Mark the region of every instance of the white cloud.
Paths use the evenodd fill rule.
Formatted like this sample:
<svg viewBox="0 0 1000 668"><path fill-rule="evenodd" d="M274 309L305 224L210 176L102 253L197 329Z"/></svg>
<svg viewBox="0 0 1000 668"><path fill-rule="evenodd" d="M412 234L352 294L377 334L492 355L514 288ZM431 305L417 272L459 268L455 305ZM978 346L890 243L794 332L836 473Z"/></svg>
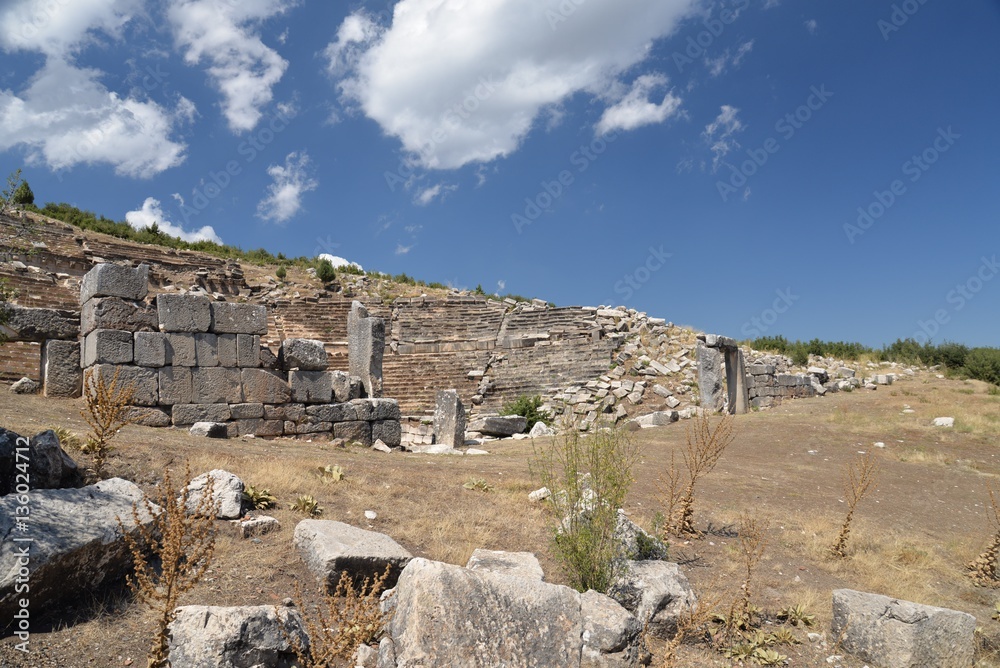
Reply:
<svg viewBox="0 0 1000 668"><path fill-rule="evenodd" d="M706 64L712 77L716 77L725 72L729 65L739 67L746 55L752 51L754 43L753 39L740 45L733 56L728 48L717 58L706 58Z"/></svg>
<svg viewBox="0 0 1000 668"><path fill-rule="evenodd" d="M665 87L667 83L667 77L657 73L641 76L636 79L628 93L616 104L606 109L596 127L597 134L606 134L619 130L631 130L645 125L661 123L678 112L682 100L670 92L666 93L660 103L651 102L649 97L656 90Z"/></svg>
<svg viewBox="0 0 1000 668"><path fill-rule="evenodd" d="M818 27L818 22L814 19L810 19L803 22L806 28L810 34L815 34Z"/></svg>
<svg viewBox="0 0 1000 668"><path fill-rule="evenodd" d="M414 203L420 206L426 206L433 202L436 198L443 200L448 194L457 190L458 185L440 184L428 187L420 191L414 199Z"/></svg>
<svg viewBox="0 0 1000 668"><path fill-rule="evenodd" d="M717 169L720 162L727 154L740 146L734 135L744 129L744 125L738 118L739 109L728 105L723 105L719 114L714 121L706 126L702 135L704 139L710 146L714 154L713 165L713 171Z"/></svg>
<svg viewBox="0 0 1000 668"><path fill-rule="evenodd" d="M402 244L397 244L395 251L395 255L404 255L410 252L413 247L413 244L406 246Z"/></svg>
<svg viewBox="0 0 1000 668"><path fill-rule="evenodd" d="M293 152L288 154L284 165L270 165L266 172L275 180L268 188L268 194L257 206L257 216L269 222L285 223L300 211L302 195L307 192L315 190L319 183L308 175L309 159L307 153L303 153Z"/></svg>
<svg viewBox="0 0 1000 668"><path fill-rule="evenodd" d="M552 20L569 3L559 0L496 0L473 2L462 0L402 0L395 5L391 27L378 29L366 15L357 12L346 19L326 52L329 70L335 75L346 72L338 84L344 104L355 105L401 143L414 162L428 168L449 169L475 162L486 162L514 153L545 111L560 107L569 97L581 92L600 98L616 79L648 59L653 42L670 34L697 5L699 0L632 0L627 11L622 11L620 0L593 0L572 4L574 11L553 29Z"/></svg>
<svg viewBox="0 0 1000 668"><path fill-rule="evenodd" d="M363 271L363 268L358 263L349 261L341 257L325 253L317 255L317 259L322 260L328 260L335 269L346 266L350 266Z"/></svg>
<svg viewBox="0 0 1000 668"><path fill-rule="evenodd" d="M82 0L65 3L22 0L0 9L0 45L7 52L25 51L43 54L45 62L20 91L0 90L0 152L19 146L25 147L27 164L46 164L53 170L69 168L79 164L111 164L119 175L147 178L183 162L186 145L171 138L176 124L189 121L194 112L193 105L182 96L173 111L151 101L118 94L100 82L105 73L95 69L79 67L74 60L78 51L97 42L100 33L118 40L133 11L141 9L139 0Z"/></svg>
<svg viewBox="0 0 1000 668"><path fill-rule="evenodd" d="M261 108L272 100L272 88L282 77L288 64L278 53L264 44L257 31L260 23L293 7L298 0L248 0L242 3L223 0L172 0L167 12L176 44L184 50L185 61L194 66L204 59L209 62L207 73L223 97L222 109L231 130L241 132L252 130L262 116Z"/></svg>
<svg viewBox="0 0 1000 668"><path fill-rule="evenodd" d="M178 237L188 242L205 241L211 241L221 244L222 240L211 226L205 226L195 231L188 231L170 221L162 209L160 201L149 196L143 203L140 209L127 212L125 216L126 220L134 229L139 230L149 227L155 223L160 231L171 236Z"/></svg>

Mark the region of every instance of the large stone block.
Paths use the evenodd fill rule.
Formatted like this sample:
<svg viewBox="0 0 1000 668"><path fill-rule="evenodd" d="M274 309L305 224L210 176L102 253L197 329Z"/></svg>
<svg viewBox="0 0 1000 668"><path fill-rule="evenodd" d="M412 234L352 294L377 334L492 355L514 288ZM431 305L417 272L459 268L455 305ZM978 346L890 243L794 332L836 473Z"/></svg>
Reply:
<svg viewBox="0 0 1000 668"><path fill-rule="evenodd" d="M391 447L400 447L402 432L399 420L378 420L371 423L372 443L378 440Z"/></svg>
<svg viewBox="0 0 1000 668"><path fill-rule="evenodd" d="M333 396L332 377L329 371L310 371L294 370L289 372L289 381L292 397L292 401L300 403L314 403L319 404L330 403Z"/></svg>
<svg viewBox="0 0 1000 668"><path fill-rule="evenodd" d="M291 396L290 389L285 378L278 373L264 369L253 369L245 368L241 371L244 396L244 400L249 403L279 404L288 403Z"/></svg>
<svg viewBox="0 0 1000 668"><path fill-rule="evenodd" d="M194 513L202 501L210 479L212 479L212 494L210 502L215 508L215 517L219 519L236 519L242 516L244 483L239 477L232 473L221 469L213 469L194 478L187 484L187 513Z"/></svg>
<svg viewBox="0 0 1000 668"><path fill-rule="evenodd" d="M81 473L73 459L64 451L54 431L49 430L36 434L29 439L0 427L0 495L6 495L16 491L18 485L27 482L30 489L55 489L81 486L83 481ZM25 480L22 471L26 463L30 476ZM20 450L26 447L27 451Z"/></svg>
<svg viewBox="0 0 1000 668"><path fill-rule="evenodd" d="M157 311L153 305L143 302L124 299L117 297L96 297L83 304L80 316L80 333L85 336L95 329L114 329L133 332L157 332L159 323Z"/></svg>
<svg viewBox="0 0 1000 668"><path fill-rule="evenodd" d="M239 369L217 367L199 368L192 369L192 386L194 402L202 404L223 403L231 404L244 402L242 387L242 377ZM251 401L249 403L264 403Z"/></svg>
<svg viewBox="0 0 1000 668"><path fill-rule="evenodd" d="M349 374L341 371L330 371L333 396L332 400L336 402L346 402L358 397L351 396L351 379Z"/></svg>
<svg viewBox="0 0 1000 668"><path fill-rule="evenodd" d="M349 402L355 409L358 420L399 420L401 415L397 399L391 399L377 398L373 399L354 399Z"/></svg>
<svg viewBox="0 0 1000 668"><path fill-rule="evenodd" d="M182 367L168 367L159 369L158 374L159 397L160 405L171 406L178 404L192 404L194 400L192 377L192 372L190 368Z"/></svg>
<svg viewBox="0 0 1000 668"><path fill-rule="evenodd" d="M306 415L306 407L302 404L285 404L276 406L265 405L264 409L264 420L272 420L298 422Z"/></svg>
<svg viewBox="0 0 1000 668"><path fill-rule="evenodd" d="M722 368L724 361L723 354L716 348L707 346L699 341L697 347L698 383L700 394L701 407L710 412L718 412L723 409L725 399L723 391L723 373Z"/></svg>
<svg viewBox="0 0 1000 668"><path fill-rule="evenodd" d="M194 367L197 366L197 359L195 343L195 335L190 333L170 333L165 335L166 339L166 366Z"/></svg>
<svg viewBox="0 0 1000 668"><path fill-rule="evenodd" d="M279 367L286 371L297 369L305 371L317 371L326 370L328 365L328 356L321 341L309 339L292 338L283 340L278 355Z"/></svg>
<svg viewBox="0 0 1000 668"><path fill-rule="evenodd" d="M544 575L543 570L536 556L530 552L512 552L488 550L477 547L474 551L466 565L468 569L504 574L529 580L541 582Z"/></svg>
<svg viewBox="0 0 1000 668"><path fill-rule="evenodd" d="M240 404L234 404L230 406L231 413L233 419L260 419L264 417L264 408L263 404L257 403L244 403Z"/></svg>
<svg viewBox="0 0 1000 668"><path fill-rule="evenodd" d="M132 386L133 392L132 405L139 406L155 407L159 404L158 374L156 369L140 367L104 364L92 366L91 370L93 374L93 384L102 378L107 385L111 383L117 370L118 376L117 387L122 388Z"/></svg>
<svg viewBox="0 0 1000 668"><path fill-rule="evenodd" d="M186 405L173 405L172 410L172 423L176 426L188 426L200 422L228 422L231 418L231 412L228 404L188 404Z"/></svg>
<svg viewBox="0 0 1000 668"><path fill-rule="evenodd" d="M211 324L211 302L208 297L201 295L190 295L158 294L156 300L160 330L166 332L205 333L209 331Z"/></svg>
<svg viewBox="0 0 1000 668"><path fill-rule="evenodd" d="M362 421L353 421L341 422L333 424L333 433L335 438L342 439L348 442L355 442L365 446L370 446L373 444L371 423L367 421Z"/></svg>
<svg viewBox="0 0 1000 668"><path fill-rule="evenodd" d="M359 420L357 411L351 403L336 403L308 406L305 410L306 414L316 419L316 420L334 423ZM296 419L292 417L286 417L283 419Z"/></svg>
<svg viewBox="0 0 1000 668"><path fill-rule="evenodd" d="M128 419L131 423L143 426L160 428L172 425L170 414L161 408L145 407L137 407L133 406L128 409Z"/></svg>
<svg viewBox="0 0 1000 668"><path fill-rule="evenodd" d="M72 398L81 396L82 389L83 373L81 366L81 348L78 342L71 341L49 340L44 344L41 361L44 392L45 396L52 397L63 397Z"/></svg>
<svg viewBox="0 0 1000 668"><path fill-rule="evenodd" d="M239 367L238 348L237 334L221 334L217 336L217 353L219 366L232 368Z"/></svg>
<svg viewBox="0 0 1000 668"><path fill-rule="evenodd" d="M159 332L136 332L134 336L134 363L139 366L158 368L165 366L167 362L167 335Z"/></svg>
<svg viewBox="0 0 1000 668"><path fill-rule="evenodd" d="M262 335L267 334L267 322L266 307L262 305L233 303L229 302L212 302L211 307L211 327L210 331L216 333Z"/></svg>
<svg viewBox="0 0 1000 668"><path fill-rule="evenodd" d="M194 333L197 367L215 367L219 365L218 335L207 333Z"/></svg>
<svg viewBox="0 0 1000 668"><path fill-rule="evenodd" d="M235 668L245 666L266 666L274 668L291 668L298 665L293 643L308 649L309 639L298 611L293 608L264 605L239 607L183 606L176 608L174 620L169 624L169 661L172 668L202 668L209 666L224 668Z"/></svg>
<svg viewBox="0 0 1000 668"><path fill-rule="evenodd" d="M55 339L66 340L75 340L80 332L80 319L74 312L42 308L33 308L14 305L6 305L7 320L4 326L12 332L9 338L13 340L30 341L43 341Z"/></svg>
<svg viewBox="0 0 1000 668"><path fill-rule="evenodd" d="M492 436L503 437L508 437L514 434L522 433L526 430L527 422L526 418L519 416L483 416L472 421L468 426L469 430Z"/></svg>
<svg viewBox="0 0 1000 668"><path fill-rule="evenodd" d="M244 334L237 334L237 362L235 366L246 368L257 368L261 366L260 347L260 336Z"/></svg>
<svg viewBox="0 0 1000 668"><path fill-rule="evenodd" d="M118 297L131 300L142 300L148 295L148 265L144 264L134 268L108 263L103 263L95 266L82 278L80 301L81 306L94 297Z"/></svg>
<svg viewBox="0 0 1000 668"><path fill-rule="evenodd" d="M465 441L466 419L465 408L456 390L440 390L436 393L435 408L433 420L434 440L436 444L458 447L464 446Z"/></svg>
<svg viewBox="0 0 1000 668"><path fill-rule="evenodd" d="M98 364L128 364L133 362L133 335L129 332L118 330L95 330L85 337L83 345L83 356L82 363L85 368Z"/></svg>
<svg viewBox="0 0 1000 668"><path fill-rule="evenodd" d="M608 593L627 610L634 614L652 636L667 639L672 638L676 633L679 619L696 605L696 598L688 580L677 564L663 561L628 561L623 572Z"/></svg>
<svg viewBox="0 0 1000 668"><path fill-rule="evenodd" d="M385 324L382 319L369 317L367 309L360 302L354 301L348 316L348 349L350 375L360 377L366 397L380 397L382 392L383 360L385 344Z"/></svg>
<svg viewBox="0 0 1000 668"><path fill-rule="evenodd" d="M970 668L974 660L976 618L963 612L913 603L880 595L841 589L833 591L833 613L832 636L840 640L840 648L864 661L886 668L907 667Z"/></svg>
<svg viewBox="0 0 1000 668"><path fill-rule="evenodd" d="M306 519L298 523L294 531L294 545L308 568L331 592L335 589L342 573L346 573L354 582L356 587L360 587L365 578L373 578L382 574L388 565L390 572L384 586L390 588L394 586L402 570L412 558L411 554L388 536L335 521Z"/></svg>

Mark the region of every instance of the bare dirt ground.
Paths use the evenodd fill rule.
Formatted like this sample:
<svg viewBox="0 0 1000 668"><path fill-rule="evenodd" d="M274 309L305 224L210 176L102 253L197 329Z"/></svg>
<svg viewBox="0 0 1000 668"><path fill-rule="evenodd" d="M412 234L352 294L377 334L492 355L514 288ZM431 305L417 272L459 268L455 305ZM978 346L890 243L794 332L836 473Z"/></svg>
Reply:
<svg viewBox="0 0 1000 668"><path fill-rule="evenodd" d="M770 620L779 609L800 603L817 619L814 628L793 630L803 644L775 647L794 666L825 666L838 649L830 631L832 589L853 588L973 613L981 628L978 666L1000 666L990 651L1000 637L1000 622L992 620L997 591L973 586L964 568L991 539L988 489L999 481L1000 400L984 383L944 379L923 372L889 387L788 402L776 409L737 417L737 438L697 489L694 522L706 535L696 540L671 542L671 553L703 599L716 599L724 609L736 594L741 580L735 526L742 511L769 521L768 544L754 584L754 603ZM488 443L489 456L446 457L335 448L324 442L196 439L185 432L129 426L120 435L108 471L153 492L165 466L180 472L188 460L193 474L222 467L278 496L281 529L256 541L242 541L222 522L213 570L182 602L189 604L235 605L274 604L292 594L294 582L313 582L292 546L292 531L302 516L287 509L299 494L312 494L324 509L323 516L389 534L415 555L464 565L475 547L535 552L550 582L565 582L548 544L553 517L526 497L539 484L528 471L534 448L530 440ZM67 608L32 618L31 655L14 652L11 637L0 640L0 666L143 666L153 617L121 588L92 593ZM648 530L661 507L660 481L674 451L685 442L685 423L637 432L643 451L626 511ZM26 435L60 425L83 436L82 402L15 396L0 387L0 425ZM843 478L848 463L869 449L878 452L883 465L876 491L858 506L846 560L827 556L845 513ZM677 666L729 666L735 662L700 645L684 645ZM321 483L315 468L331 464L342 466L347 476L339 483ZM955 416L954 429L931 427L932 418ZM485 479L490 491L466 490L464 482ZM808 642L808 631L825 634L823 641ZM838 664L850 668L862 665L846 658ZM365 510L378 512L375 521L365 520ZM89 464L87 456L72 452L79 463ZM548 438L533 445L546 448Z"/></svg>

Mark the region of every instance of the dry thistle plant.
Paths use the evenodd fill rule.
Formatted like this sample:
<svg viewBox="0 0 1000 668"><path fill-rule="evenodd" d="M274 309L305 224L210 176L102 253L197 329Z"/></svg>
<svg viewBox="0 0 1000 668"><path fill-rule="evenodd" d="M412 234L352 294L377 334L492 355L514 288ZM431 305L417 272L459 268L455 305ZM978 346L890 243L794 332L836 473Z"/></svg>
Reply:
<svg viewBox="0 0 1000 668"><path fill-rule="evenodd" d="M703 414L688 422L686 443L682 453L684 469L677 465L675 454L671 452L671 463L667 475L667 483L663 493L667 511L664 533L679 536L699 535L692 523L695 489L698 479L712 471L726 449L735 438L734 419L732 415L726 415L713 427L707 414Z"/></svg>
<svg viewBox="0 0 1000 668"><path fill-rule="evenodd" d="M373 578L365 578L359 590L355 588L353 579L346 571L342 573L333 594L328 592L324 584L321 588L321 602L315 606L310 614L303 602L301 590L296 582L294 602L300 613L309 641L308 648L303 647L301 640L284 631L286 640L292 648L302 668L333 668L337 659L347 659L363 644L368 644L380 638L392 615L382 611L380 597L392 568L388 565L383 573Z"/></svg>
<svg viewBox="0 0 1000 668"><path fill-rule="evenodd" d="M111 450L110 441L120 429L132 422L130 407L136 389L135 380L127 382L120 377L121 367L116 367L113 375L109 381L104 374L96 373L93 368L87 369L84 375L84 386L85 410L81 410L81 415L91 428L91 432L81 450L93 455L95 476L101 477L106 457Z"/></svg>
<svg viewBox="0 0 1000 668"><path fill-rule="evenodd" d="M148 526L143 525L139 501L133 503L132 514L136 526L135 535L126 531L119 517L118 523L134 563L134 573L126 580L138 600L148 605L157 614L156 629L148 655L148 668L164 668L168 666L168 626L173 620L179 598L194 587L206 572L214 556L215 542L214 519L218 509L213 497L214 480L210 475L194 508L188 508L189 491L186 485L178 490L167 469L159 492L154 502L147 497L142 500L143 511L154 518ZM185 465L185 480L190 479L190 467Z"/></svg>
<svg viewBox="0 0 1000 668"><path fill-rule="evenodd" d="M994 489L990 488L989 493L992 512L989 519L994 529L994 536L988 547L973 561L968 564L969 576L977 586L996 588L1000 585L1000 580L997 576L997 558L1000 553L1000 510Z"/></svg>
<svg viewBox="0 0 1000 668"><path fill-rule="evenodd" d="M743 560L744 570L744 577L739 594L731 610L729 621L733 628L748 627L752 626L752 609L751 605L753 576L756 568L761 560L767 544L767 534L770 524L768 520L756 517L748 513L743 513L740 518L739 525L739 549Z"/></svg>
<svg viewBox="0 0 1000 668"><path fill-rule="evenodd" d="M846 557L846 545L854 512L858 504L872 488L877 480L880 469L879 459L871 452L867 452L848 465L844 488L848 505L848 511L836 541L830 550L835 557L842 558Z"/></svg>

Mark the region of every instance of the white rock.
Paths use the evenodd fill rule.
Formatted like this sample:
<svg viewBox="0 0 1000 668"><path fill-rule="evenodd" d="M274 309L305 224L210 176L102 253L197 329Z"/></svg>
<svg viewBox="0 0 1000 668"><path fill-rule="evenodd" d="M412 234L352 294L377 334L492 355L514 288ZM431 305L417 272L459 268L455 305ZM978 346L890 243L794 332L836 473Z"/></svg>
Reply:
<svg viewBox="0 0 1000 668"><path fill-rule="evenodd" d="M955 422L955 418L951 417L937 417L932 422L933 426L940 427L954 427Z"/></svg>
<svg viewBox="0 0 1000 668"><path fill-rule="evenodd" d="M364 513L365 517L369 520L373 520L377 519L378 516L376 512L372 510L366 510Z"/></svg>
<svg viewBox="0 0 1000 668"><path fill-rule="evenodd" d="M528 497L530 501L535 502L543 501L547 499L551 496L551 492L548 487L544 487L529 493Z"/></svg>

